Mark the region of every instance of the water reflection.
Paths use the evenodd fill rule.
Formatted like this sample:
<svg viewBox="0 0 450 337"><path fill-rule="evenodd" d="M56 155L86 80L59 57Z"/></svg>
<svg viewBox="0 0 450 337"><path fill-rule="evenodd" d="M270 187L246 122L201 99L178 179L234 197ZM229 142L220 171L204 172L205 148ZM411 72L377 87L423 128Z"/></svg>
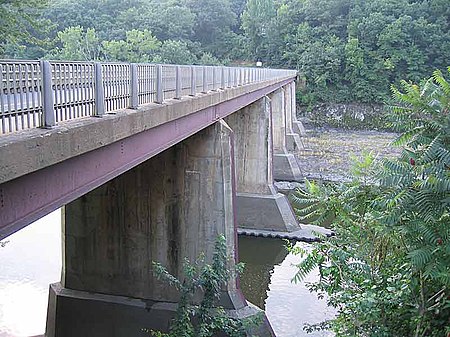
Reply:
<svg viewBox="0 0 450 337"><path fill-rule="evenodd" d="M60 211L56 211L39 220L9 237L5 246L0 248L0 337L16 337L33 336L44 333L45 328L49 284L59 281L61 269L61 238Z"/></svg>
<svg viewBox="0 0 450 337"><path fill-rule="evenodd" d="M270 281L275 265L281 264L288 254L283 240L279 239L270 239L258 238L247 236L239 236L239 257L240 261L245 263L245 267L244 272L240 279L241 286L248 300L262 309L265 310L265 301L268 295Z"/></svg>
<svg viewBox="0 0 450 337"><path fill-rule="evenodd" d="M318 300L315 294L310 294L304 283L312 282L318 278L317 272L311 273L303 283L297 284L290 282L296 271L295 265L301 261L301 257L287 253L282 240L241 236L239 240L239 259L247 265L241 278L241 289L248 300L266 311L267 316L272 325L277 337L293 337L312 336L316 337L333 336L328 332L318 332L307 334L303 329L304 323L317 323L334 316L334 310L328 307L325 300ZM306 243L296 243L302 246L308 248Z"/></svg>

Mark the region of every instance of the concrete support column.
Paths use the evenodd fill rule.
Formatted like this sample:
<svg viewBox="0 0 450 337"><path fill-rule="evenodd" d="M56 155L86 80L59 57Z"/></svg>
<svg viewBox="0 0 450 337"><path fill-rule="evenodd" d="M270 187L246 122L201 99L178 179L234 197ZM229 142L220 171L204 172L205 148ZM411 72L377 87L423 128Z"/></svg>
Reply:
<svg viewBox="0 0 450 337"><path fill-rule="evenodd" d="M272 93L270 97L272 104L273 136L274 141L273 145L274 153L273 165L274 169L274 180L297 181L302 180L302 175L295 157L293 154L288 153L287 144L286 140L287 136L286 107L286 97L285 99L286 91L284 87ZM292 114L292 110L290 106L290 114Z"/></svg>
<svg viewBox="0 0 450 337"><path fill-rule="evenodd" d="M293 131L293 132L301 136L302 137L306 136L306 131L302 123L302 122L297 120L296 105L296 82L294 81L287 85L290 87L292 103L291 102L292 110Z"/></svg>
<svg viewBox="0 0 450 337"><path fill-rule="evenodd" d="M182 278L183 261L187 257L192 263L203 252L207 262L211 261L215 240L220 233L226 237L230 268L235 263L236 235L234 216L234 164L232 131L225 122L220 121L193 136L65 206L63 218L63 269L61 283L51 285L49 298L46 337L90 337L149 336L142 332L143 328L167 330L169 322L175 312L179 294L165 282L157 280L152 273L152 261L159 261L175 276ZM248 306L236 284L236 277L232 277L223 291L220 304L237 316L252 316L259 310ZM271 336L270 327L261 336Z"/></svg>
<svg viewBox="0 0 450 337"><path fill-rule="evenodd" d="M269 98L265 97L229 116L226 120L235 133L236 185L236 208L238 227L243 228L276 231L295 231L300 229L286 196L277 192L273 184L273 168L272 164L273 154L273 140L271 111Z"/></svg>
<svg viewBox="0 0 450 337"><path fill-rule="evenodd" d="M301 149L303 149L303 145L301 141L300 134L297 132L298 126L296 123L297 120L295 115L296 113L295 90L295 82L292 82L285 86L284 90L285 96L285 104L286 126L286 147L289 152L296 153Z"/></svg>

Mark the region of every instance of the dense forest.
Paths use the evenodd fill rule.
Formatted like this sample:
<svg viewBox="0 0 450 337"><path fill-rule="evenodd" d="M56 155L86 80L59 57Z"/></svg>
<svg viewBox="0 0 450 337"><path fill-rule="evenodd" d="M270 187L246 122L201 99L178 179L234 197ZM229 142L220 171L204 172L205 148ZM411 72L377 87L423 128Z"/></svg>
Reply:
<svg viewBox="0 0 450 337"><path fill-rule="evenodd" d="M383 102L390 96L389 87L391 83L398 83L400 79L419 81L436 69L444 70L450 58L450 11L449 0L238 0L55 0L8 0L0 5L2 19L0 53L7 58L123 61L128 62L158 62L184 64L252 64L261 60L264 66L299 69L304 85L300 98L304 104L323 102L357 102L370 103Z"/></svg>

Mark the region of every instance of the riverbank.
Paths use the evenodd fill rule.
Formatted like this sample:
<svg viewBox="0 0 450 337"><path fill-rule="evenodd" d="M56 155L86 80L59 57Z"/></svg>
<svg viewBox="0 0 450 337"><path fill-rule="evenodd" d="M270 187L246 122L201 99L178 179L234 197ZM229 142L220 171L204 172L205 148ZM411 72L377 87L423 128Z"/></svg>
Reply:
<svg viewBox="0 0 450 337"><path fill-rule="evenodd" d="M296 154L301 171L303 176L310 180L343 181L348 181L350 178L350 171L353 156L360 157L366 152L372 152L380 158L385 157L393 157L399 154L400 150L389 145L396 137L396 133L371 130L372 131L360 130L348 130L325 127L314 127L305 123L306 135L301 138L303 147Z"/></svg>

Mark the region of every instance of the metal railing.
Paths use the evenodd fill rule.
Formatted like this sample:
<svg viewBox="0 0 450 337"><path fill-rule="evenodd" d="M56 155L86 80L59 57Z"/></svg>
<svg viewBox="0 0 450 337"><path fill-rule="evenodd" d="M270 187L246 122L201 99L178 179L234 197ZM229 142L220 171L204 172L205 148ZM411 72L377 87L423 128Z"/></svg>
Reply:
<svg viewBox="0 0 450 337"><path fill-rule="evenodd" d="M295 76L297 71L260 68L229 67L219 66L199 66L86 62L0 60L0 135L37 127L53 127L59 122L92 116L100 116L113 111L126 108L136 109L140 105L150 103L161 103L169 99L179 99L183 96L193 96L215 90L220 90L284 77Z"/></svg>

